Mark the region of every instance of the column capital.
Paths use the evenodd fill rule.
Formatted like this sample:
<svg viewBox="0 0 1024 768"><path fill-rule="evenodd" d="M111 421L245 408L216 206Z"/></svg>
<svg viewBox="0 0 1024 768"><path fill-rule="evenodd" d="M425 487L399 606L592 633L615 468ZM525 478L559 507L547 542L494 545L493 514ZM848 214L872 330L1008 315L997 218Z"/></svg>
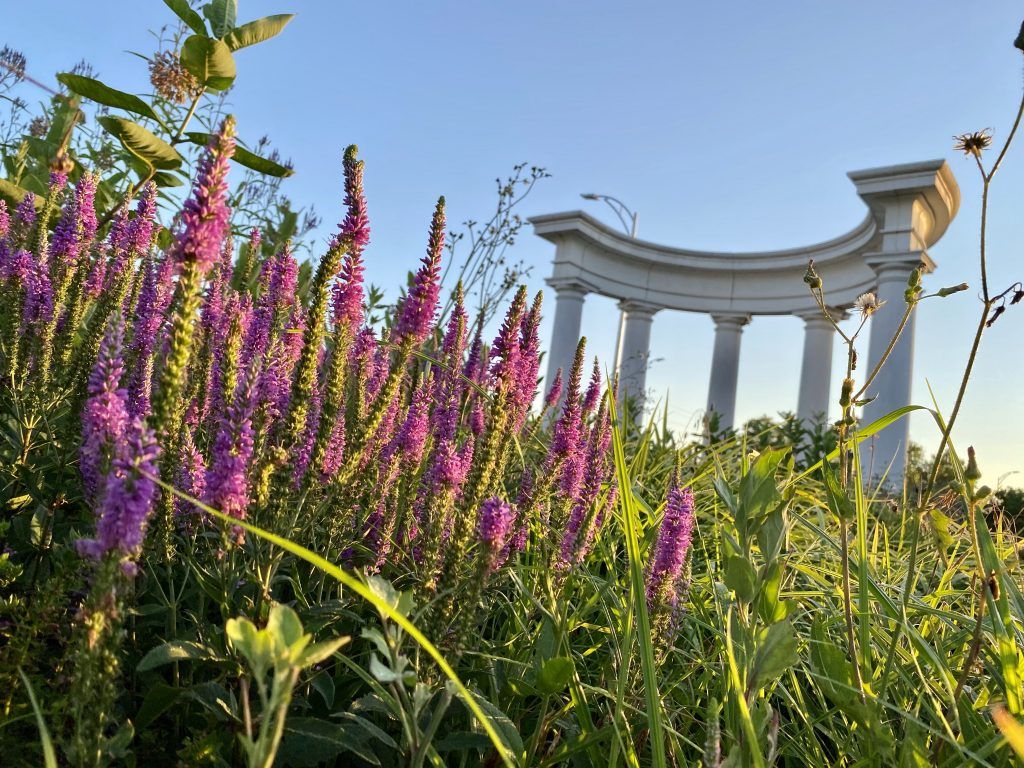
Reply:
<svg viewBox="0 0 1024 768"><path fill-rule="evenodd" d="M750 314L724 313L710 313L716 327L716 331L720 329L728 329L737 331L741 331L743 327L750 323L752 318Z"/></svg>
<svg viewBox="0 0 1024 768"><path fill-rule="evenodd" d="M546 283L553 288L558 296L576 296L580 298L584 297L593 290L587 283L581 280L573 278L558 278L552 277L546 279Z"/></svg>
<svg viewBox="0 0 1024 768"><path fill-rule="evenodd" d="M795 312L794 315L804 321L805 325L809 328L813 327L832 328L832 323L825 316L819 307L811 309ZM833 321L838 322L849 318L850 314L846 309L833 307L828 307L829 314L831 315Z"/></svg>
<svg viewBox="0 0 1024 768"><path fill-rule="evenodd" d="M917 267L921 267L924 274L931 274L935 269L936 265L924 250L911 250L899 252L873 252L865 254L864 261L873 270L880 280L907 279L912 271Z"/></svg>
<svg viewBox="0 0 1024 768"><path fill-rule="evenodd" d="M664 307L660 305L633 299L623 299L618 302L619 309L630 317L643 317L650 318Z"/></svg>

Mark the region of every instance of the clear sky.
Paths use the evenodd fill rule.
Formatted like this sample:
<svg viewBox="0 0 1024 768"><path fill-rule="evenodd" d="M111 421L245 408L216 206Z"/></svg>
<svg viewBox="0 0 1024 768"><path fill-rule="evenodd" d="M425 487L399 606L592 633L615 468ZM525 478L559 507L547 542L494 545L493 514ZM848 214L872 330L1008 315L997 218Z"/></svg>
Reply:
<svg viewBox="0 0 1024 768"><path fill-rule="evenodd" d="M579 200L580 191L617 195L640 213L641 237L693 249L758 250L801 245L833 237L855 226L865 213L846 171L937 157L948 157L964 195L958 218L931 254L940 267L928 286L968 281L976 288L980 182L971 163L952 152L951 135L992 126L997 142L1005 136L1019 100L1024 59L1012 46L1024 9L1014 0L968 4L935 0L735 2L552 0L342 3L324 0L240 0L240 21L283 11L298 15L278 40L238 53L239 79L231 98L243 138L254 141L265 132L295 161L296 173L285 189L300 204L314 203L326 220L321 240L340 216L340 154L346 143L358 143L367 164L367 188L373 231L368 273L375 283L396 287L421 253L434 199L447 195L451 222L484 217L493 205L493 180L521 160L547 167L554 176L540 184L522 211L529 215L583 207L604 218L611 212ZM172 18L160 0L34 0L6 5L0 41L25 52L32 75L46 80L85 57L111 86L146 91L145 65L126 51L152 51L150 31ZM1024 467L1024 394L1021 389L1024 306L1007 313L987 335L955 440L961 448L975 444L987 481ZM709 317L663 312L654 319L650 386L669 397L671 420L681 428L698 416L705 402L713 331ZM796 318L756 318L744 333L737 415L744 418L796 407L802 323ZM942 407L949 409L977 315L973 291L921 306L918 322L914 401L928 403L930 382ZM1024 277L1024 144L1018 142L993 187L990 248L992 283L1001 287ZM598 353L610 358L618 315L611 301L592 297L585 308L584 329ZM534 265L533 285L541 288L554 248L526 234L515 252ZM912 421L913 438L933 447L936 431L926 416Z"/></svg>

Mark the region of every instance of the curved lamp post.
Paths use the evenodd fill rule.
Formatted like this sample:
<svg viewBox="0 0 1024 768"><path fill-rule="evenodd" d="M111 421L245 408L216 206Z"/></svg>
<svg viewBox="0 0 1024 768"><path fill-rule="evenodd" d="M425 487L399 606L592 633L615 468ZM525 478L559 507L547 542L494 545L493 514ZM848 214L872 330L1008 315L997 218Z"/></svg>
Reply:
<svg viewBox="0 0 1024 768"><path fill-rule="evenodd" d="M583 199L594 201L603 201L615 212L625 232L632 238L637 238L638 222L638 214L627 207L623 202L612 196L594 193L580 193ZM621 365L622 344L625 327L625 312L620 312L620 321L617 335L614 359L614 367L613 376L618 377Z"/></svg>

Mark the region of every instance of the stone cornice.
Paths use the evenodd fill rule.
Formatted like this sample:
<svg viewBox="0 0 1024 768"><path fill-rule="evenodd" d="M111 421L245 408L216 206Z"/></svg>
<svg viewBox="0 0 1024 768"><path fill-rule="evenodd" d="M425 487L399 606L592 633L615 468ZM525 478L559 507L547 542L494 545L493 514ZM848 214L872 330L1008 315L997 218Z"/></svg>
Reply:
<svg viewBox="0 0 1024 768"><path fill-rule="evenodd" d="M924 251L942 236L959 208L959 191L948 164L939 160L851 172L849 176L868 208L865 219L853 229L833 239L799 248L743 253L699 251L661 245L630 237L579 210L530 218L536 234L557 245L552 280L578 282L589 291L623 301L635 301L661 308L709 313L762 314L795 314L815 310L815 302L802 278L811 258L824 284L826 302L835 307L850 307L861 293L877 289L880 273L889 273L888 263L902 267L906 259L923 260L929 272L935 266Z"/></svg>

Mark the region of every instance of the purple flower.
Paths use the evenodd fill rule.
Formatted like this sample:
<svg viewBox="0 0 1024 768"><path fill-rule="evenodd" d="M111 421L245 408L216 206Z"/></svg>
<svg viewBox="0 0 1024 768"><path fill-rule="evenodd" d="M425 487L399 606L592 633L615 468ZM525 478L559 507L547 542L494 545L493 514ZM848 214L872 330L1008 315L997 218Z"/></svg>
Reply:
<svg viewBox="0 0 1024 768"><path fill-rule="evenodd" d="M116 315L110 322L88 382L88 398L82 410L82 444L80 450L80 470L86 492L92 498L102 490L101 484L109 469L114 456L115 449L123 440L129 421L126 391L120 387L124 369L122 353L123 324L120 317Z"/></svg>
<svg viewBox="0 0 1024 768"><path fill-rule="evenodd" d="M486 569L489 574L501 566L507 557L509 539L516 521L517 513L507 502L497 498L489 498L484 501L479 510L477 520L477 538L485 550Z"/></svg>
<svg viewBox="0 0 1024 768"><path fill-rule="evenodd" d="M253 451L254 435L252 424L254 386L257 379L257 369L251 369L239 383L232 402L221 416L205 481L205 501L211 506L236 519L245 519L249 501L249 488L248 473ZM242 534L236 530L236 536L240 539Z"/></svg>
<svg viewBox="0 0 1024 768"><path fill-rule="evenodd" d="M647 573L647 600L652 612L660 605L674 611L681 596L683 570L692 540L694 521L694 497L690 488L680 488L677 479L673 479L669 492L662 521L659 526L652 560Z"/></svg>
<svg viewBox="0 0 1024 768"><path fill-rule="evenodd" d="M185 429L181 449L181 462L175 480L176 487L181 491L197 499L201 499L205 496L206 464L202 454L195 445L191 430ZM175 501L175 514L180 518L185 518L196 513L198 509L194 504L176 496Z"/></svg>
<svg viewBox="0 0 1024 768"><path fill-rule="evenodd" d="M603 403L589 437L580 492L574 502L562 539L557 566L563 569L581 563L590 550L598 527L595 520L594 508L602 485L608 478L610 471L608 456L611 434L607 411Z"/></svg>
<svg viewBox="0 0 1024 768"><path fill-rule="evenodd" d="M595 357L592 372L591 380L584 396L582 409L584 414L592 413L596 407L601 394L602 380L598 358Z"/></svg>
<svg viewBox="0 0 1024 768"><path fill-rule="evenodd" d="M422 457L428 433L428 421L430 400L425 388L420 388L415 394L404 420L395 437L396 446L402 452L402 464L410 471L418 465Z"/></svg>
<svg viewBox="0 0 1024 768"><path fill-rule="evenodd" d="M88 249L95 236L98 227L94 202L98 176L87 173L82 175L76 187L74 197L66 207L60 220L55 228L50 254L57 262L59 270L73 270L81 257L88 254ZM61 179L51 177L52 188L60 190L66 182L66 175Z"/></svg>
<svg viewBox="0 0 1024 768"><path fill-rule="evenodd" d="M157 265L150 260L144 268L148 271L143 276L136 308L136 317L131 345L131 349L134 366L129 386L129 401L132 416L145 415L149 412L152 381L152 355L172 297L174 286L173 278L174 262L165 256Z"/></svg>
<svg viewBox="0 0 1024 768"><path fill-rule="evenodd" d="M229 161L235 151L235 120L229 115L223 122L219 131L213 136L198 165L197 176L191 195L184 205L181 214L181 228L174 251L175 261L179 263L194 262L200 275L206 275L221 256L224 239L229 229L230 212L227 206L228 183L227 178Z"/></svg>
<svg viewBox="0 0 1024 768"><path fill-rule="evenodd" d="M544 407L550 409L556 407L561 396L563 385L563 373L562 368L558 368L556 374L546 395L544 401Z"/></svg>
<svg viewBox="0 0 1024 768"><path fill-rule="evenodd" d="M395 342L400 344L404 342L421 343L431 332L437 307L440 290L440 269L445 233L445 202L442 196L437 204L431 225L427 253L422 261L422 265L413 278L413 283L399 309L395 329Z"/></svg>
<svg viewBox="0 0 1024 768"><path fill-rule="evenodd" d="M124 440L119 444L111 468L104 480L102 498L98 508L99 517L95 539L79 540L76 545L80 553L97 560L109 553L118 553L127 572L134 573L134 559L140 554L150 516L152 512L158 487L153 477L157 475L156 461L160 452L153 432L137 417L128 427Z"/></svg>

